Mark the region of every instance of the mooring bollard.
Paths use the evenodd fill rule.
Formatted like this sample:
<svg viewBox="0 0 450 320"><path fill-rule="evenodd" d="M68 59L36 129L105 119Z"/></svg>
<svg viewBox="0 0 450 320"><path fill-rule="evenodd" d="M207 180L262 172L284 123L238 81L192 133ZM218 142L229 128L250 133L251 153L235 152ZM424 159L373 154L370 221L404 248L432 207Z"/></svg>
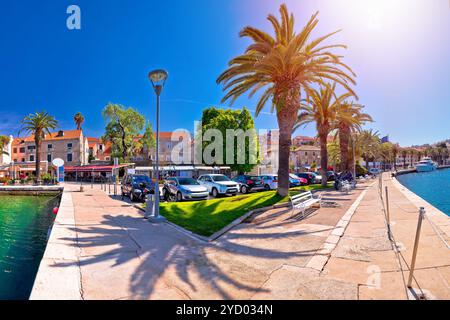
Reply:
<svg viewBox="0 0 450 320"><path fill-rule="evenodd" d="M387 227L388 237L390 241L391 239L390 220L390 210L389 203L388 188L389 187L385 186L386 205L386 211Z"/></svg>
<svg viewBox="0 0 450 320"><path fill-rule="evenodd" d="M414 272L416 259L418 247L420 236L422 221L424 219L425 209L422 207L420 207L417 227L414 245L412 257L408 282L408 288L411 288L412 286L413 274Z"/></svg>

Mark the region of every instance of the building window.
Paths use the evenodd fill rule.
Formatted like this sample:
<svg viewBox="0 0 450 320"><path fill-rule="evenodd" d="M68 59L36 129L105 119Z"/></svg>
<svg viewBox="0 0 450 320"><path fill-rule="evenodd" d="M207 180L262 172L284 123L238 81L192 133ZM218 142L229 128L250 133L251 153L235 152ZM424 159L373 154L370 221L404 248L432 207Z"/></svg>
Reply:
<svg viewBox="0 0 450 320"><path fill-rule="evenodd" d="M308 154L308 152L305 152L305 156L309 155Z"/></svg>
<svg viewBox="0 0 450 320"><path fill-rule="evenodd" d="M36 161L34 159L34 155L30 155L29 160L31 162Z"/></svg>
<svg viewBox="0 0 450 320"><path fill-rule="evenodd" d="M170 142L169 141L166 145L167 149L171 149L172 147L172 143Z"/></svg>
<svg viewBox="0 0 450 320"><path fill-rule="evenodd" d="M48 149L52 149L52 144L48 144L47 148L48 146Z"/></svg>
<svg viewBox="0 0 450 320"><path fill-rule="evenodd" d="M99 146L99 150L103 150L103 145L101 143Z"/></svg>
<svg viewBox="0 0 450 320"><path fill-rule="evenodd" d="M22 163L25 162L25 158L22 158L22 162L21 160Z"/></svg>
<svg viewBox="0 0 450 320"><path fill-rule="evenodd" d="M72 162L72 154L70 153L68 154L67 155L67 162Z"/></svg>
<svg viewBox="0 0 450 320"><path fill-rule="evenodd" d="M36 148L34 145L32 146L28 146L27 149L30 150L35 150Z"/></svg>
<svg viewBox="0 0 450 320"><path fill-rule="evenodd" d="M21 153L25 153L25 148L23 147L21 147L19 152Z"/></svg>
<svg viewBox="0 0 450 320"><path fill-rule="evenodd" d="M72 143L68 143L67 146L68 149L71 149L73 145Z"/></svg>
<svg viewBox="0 0 450 320"><path fill-rule="evenodd" d="M49 154L47 156L47 162L51 163L52 161L52 156L53 155Z"/></svg>
<svg viewBox="0 0 450 320"><path fill-rule="evenodd" d="M17 148L13 148L13 153L16 154L17 152Z"/></svg>
<svg viewBox="0 0 450 320"><path fill-rule="evenodd" d="M315 156L316 155L314 151L312 155Z"/></svg>
<svg viewBox="0 0 450 320"><path fill-rule="evenodd" d="M17 163L18 162L17 159L14 159L14 162Z"/></svg>

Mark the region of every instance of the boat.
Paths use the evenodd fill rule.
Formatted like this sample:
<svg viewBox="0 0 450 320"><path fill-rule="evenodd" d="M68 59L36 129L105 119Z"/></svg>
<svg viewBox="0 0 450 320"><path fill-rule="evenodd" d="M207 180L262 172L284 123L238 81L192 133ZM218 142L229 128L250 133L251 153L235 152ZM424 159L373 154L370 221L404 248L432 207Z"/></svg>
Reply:
<svg viewBox="0 0 450 320"><path fill-rule="evenodd" d="M436 170L437 166L432 160L432 159L428 157L425 157L417 163L415 167L418 173L419 172L426 172Z"/></svg>

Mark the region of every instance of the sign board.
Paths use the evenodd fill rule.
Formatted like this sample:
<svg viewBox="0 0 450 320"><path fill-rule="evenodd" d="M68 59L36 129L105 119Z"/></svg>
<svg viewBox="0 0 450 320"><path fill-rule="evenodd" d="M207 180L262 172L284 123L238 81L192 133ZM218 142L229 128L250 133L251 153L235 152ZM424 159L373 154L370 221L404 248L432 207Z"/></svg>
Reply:
<svg viewBox="0 0 450 320"><path fill-rule="evenodd" d="M59 167L64 166L64 160L60 158L55 158L52 162L52 163L55 167Z"/></svg>
<svg viewBox="0 0 450 320"><path fill-rule="evenodd" d="M64 182L65 173L64 168L64 166L59 166L57 170L57 176L58 182Z"/></svg>

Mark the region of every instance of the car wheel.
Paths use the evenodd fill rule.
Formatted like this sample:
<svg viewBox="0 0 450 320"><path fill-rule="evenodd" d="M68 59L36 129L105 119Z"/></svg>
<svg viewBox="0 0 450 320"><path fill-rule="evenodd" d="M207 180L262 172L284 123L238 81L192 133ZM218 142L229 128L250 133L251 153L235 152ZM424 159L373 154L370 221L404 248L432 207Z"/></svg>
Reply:
<svg viewBox="0 0 450 320"><path fill-rule="evenodd" d="M271 190L270 186L267 184L264 186L266 191L267 191Z"/></svg>
<svg viewBox="0 0 450 320"><path fill-rule="evenodd" d="M236 193L232 193L234 194L231 194L231 196L236 196Z"/></svg>
<svg viewBox="0 0 450 320"><path fill-rule="evenodd" d="M135 201L135 197L132 191L131 190L130 194L129 198L130 196L130 201L133 202Z"/></svg>
<svg viewBox="0 0 450 320"><path fill-rule="evenodd" d="M165 201L169 201L170 195L167 189L164 189L163 192L163 196Z"/></svg>
<svg viewBox="0 0 450 320"><path fill-rule="evenodd" d="M181 202L183 199L181 192L178 192L176 197L178 202Z"/></svg>
<svg viewBox="0 0 450 320"><path fill-rule="evenodd" d="M216 188L213 188L212 191L212 195L215 199L218 195L218 192Z"/></svg>
<svg viewBox="0 0 450 320"><path fill-rule="evenodd" d="M246 186L242 186L241 189L241 193L245 194L249 191L248 190Z"/></svg>

